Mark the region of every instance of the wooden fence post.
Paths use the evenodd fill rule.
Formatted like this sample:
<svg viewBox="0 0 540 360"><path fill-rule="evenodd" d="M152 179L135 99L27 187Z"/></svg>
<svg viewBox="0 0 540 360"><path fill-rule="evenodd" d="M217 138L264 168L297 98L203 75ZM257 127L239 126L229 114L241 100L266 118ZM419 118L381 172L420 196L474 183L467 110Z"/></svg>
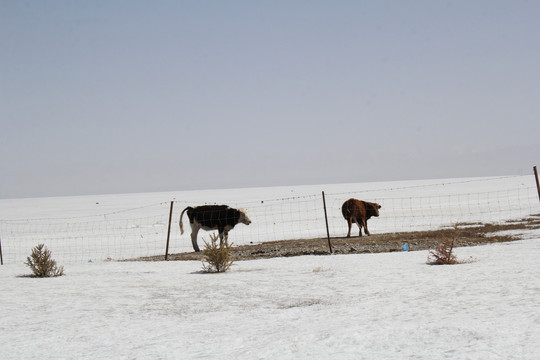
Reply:
<svg viewBox="0 0 540 360"><path fill-rule="evenodd" d="M540 200L540 185L538 175L537 168L535 165L533 168L536 182L537 190L539 198L539 202Z"/></svg>
<svg viewBox="0 0 540 360"><path fill-rule="evenodd" d="M327 236L329 248L330 253L332 254L333 252L332 246L330 238L329 228L328 224L327 211L324 191L322 191L323 204L325 217L326 228L327 232Z"/></svg>
<svg viewBox="0 0 540 360"><path fill-rule="evenodd" d="M167 238L165 256L165 260L168 260L168 254L170 237L171 225L172 220L173 208L174 201L171 201L170 210L168 227Z"/></svg>

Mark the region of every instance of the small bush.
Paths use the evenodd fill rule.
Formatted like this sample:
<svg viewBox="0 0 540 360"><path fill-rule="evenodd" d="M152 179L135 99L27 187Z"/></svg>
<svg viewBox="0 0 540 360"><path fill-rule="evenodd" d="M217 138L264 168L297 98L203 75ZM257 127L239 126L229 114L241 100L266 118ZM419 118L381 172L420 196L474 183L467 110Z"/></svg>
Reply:
<svg viewBox="0 0 540 360"><path fill-rule="evenodd" d="M25 264L30 267L35 277L51 277L62 276L64 271L63 266L57 267L56 261L51 258L51 253L43 244L39 244L34 248L32 250L31 256L27 257Z"/></svg>
<svg viewBox="0 0 540 360"><path fill-rule="evenodd" d="M450 239L452 240L447 240L441 244L433 250L430 250L428 257L427 263L430 265L444 265L457 264L459 263L456 257L453 253L454 243L454 239Z"/></svg>
<svg viewBox="0 0 540 360"><path fill-rule="evenodd" d="M210 235L211 243L204 241L205 247L202 252L204 260L208 264L203 264L203 272L213 273L226 272L230 267L233 263L232 251L231 249L232 243L230 246L227 240L218 243L218 235Z"/></svg>

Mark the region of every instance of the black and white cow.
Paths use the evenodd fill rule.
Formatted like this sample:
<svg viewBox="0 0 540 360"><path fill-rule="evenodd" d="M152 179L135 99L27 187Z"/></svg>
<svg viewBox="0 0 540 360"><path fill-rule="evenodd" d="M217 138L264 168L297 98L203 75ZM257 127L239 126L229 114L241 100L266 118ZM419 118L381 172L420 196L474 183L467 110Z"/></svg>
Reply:
<svg viewBox="0 0 540 360"><path fill-rule="evenodd" d="M181 234L184 232L183 227L182 218L185 211L189 219L192 231L191 236L192 244L195 251L199 252L200 250L197 243L197 236L198 232L201 228L204 230L218 230L219 236L221 242L228 237L228 232L233 229L236 224L241 223L248 225L252 222L244 209L235 209L225 205L202 205L204 206L192 207L187 207L182 211L179 222Z"/></svg>

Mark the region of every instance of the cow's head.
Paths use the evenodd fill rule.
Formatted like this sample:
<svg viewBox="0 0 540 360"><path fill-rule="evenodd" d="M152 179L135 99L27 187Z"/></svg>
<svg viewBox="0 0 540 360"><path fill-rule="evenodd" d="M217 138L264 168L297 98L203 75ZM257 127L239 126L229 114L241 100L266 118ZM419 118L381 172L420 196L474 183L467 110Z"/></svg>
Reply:
<svg viewBox="0 0 540 360"><path fill-rule="evenodd" d="M382 206L376 203L367 203L368 205L368 214L371 216L379 217L379 210L381 207Z"/></svg>
<svg viewBox="0 0 540 360"><path fill-rule="evenodd" d="M251 222L250 218L248 217L247 212L245 209L238 209L240 213L239 220L237 220L241 223L246 224L244 225L249 225Z"/></svg>

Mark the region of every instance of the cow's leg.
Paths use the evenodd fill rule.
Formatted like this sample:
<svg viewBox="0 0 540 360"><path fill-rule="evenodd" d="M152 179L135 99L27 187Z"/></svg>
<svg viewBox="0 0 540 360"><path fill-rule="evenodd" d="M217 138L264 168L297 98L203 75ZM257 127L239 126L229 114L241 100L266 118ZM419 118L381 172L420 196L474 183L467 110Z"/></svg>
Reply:
<svg viewBox="0 0 540 360"><path fill-rule="evenodd" d="M199 252L200 250L197 243L197 237L200 227L195 225L192 225L192 231L191 235L192 245L194 249L195 252Z"/></svg>
<svg viewBox="0 0 540 360"><path fill-rule="evenodd" d="M362 224L357 220L359 219L355 219L355 223L356 223L359 229L359 235L361 238L362 234Z"/></svg>
<svg viewBox="0 0 540 360"><path fill-rule="evenodd" d="M220 246L222 246L224 242L228 240L228 231L225 229L219 233L220 241Z"/></svg>
<svg viewBox="0 0 540 360"><path fill-rule="evenodd" d="M221 230L219 233L220 245L222 245L224 237L224 234Z"/></svg>
<svg viewBox="0 0 540 360"><path fill-rule="evenodd" d="M224 229L225 228L218 228L220 243L220 247L223 243L225 237L226 240L226 233Z"/></svg>
<svg viewBox="0 0 540 360"><path fill-rule="evenodd" d="M367 226L367 220L363 220L363 224L365 233L366 235L370 236L370 233Z"/></svg>
<svg viewBox="0 0 540 360"><path fill-rule="evenodd" d="M350 236L352 224L352 218L349 218L348 221L348 232L347 237L349 238Z"/></svg>

